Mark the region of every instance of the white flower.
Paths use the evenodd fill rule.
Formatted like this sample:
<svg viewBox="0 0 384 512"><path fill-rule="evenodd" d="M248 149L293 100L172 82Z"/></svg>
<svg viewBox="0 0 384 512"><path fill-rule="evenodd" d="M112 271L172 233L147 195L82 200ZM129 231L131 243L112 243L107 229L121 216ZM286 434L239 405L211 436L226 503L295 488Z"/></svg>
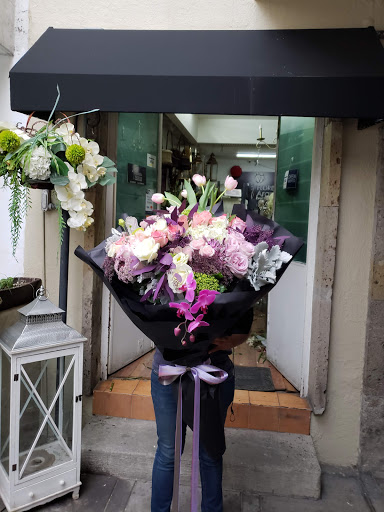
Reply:
<svg viewBox="0 0 384 512"><path fill-rule="evenodd" d="M173 256L173 262L177 268L178 267L184 265L188 262L189 258L190 257L182 252L179 253Z"/></svg>
<svg viewBox="0 0 384 512"><path fill-rule="evenodd" d="M185 283L188 276L192 271L192 269L188 264L184 264L172 269L167 272L167 277L169 286L175 294L182 290L181 289Z"/></svg>
<svg viewBox="0 0 384 512"><path fill-rule="evenodd" d="M73 192L73 193L77 193L83 189L85 189L88 187L86 182L85 177L81 172L75 172L72 166L67 162L65 162L69 170L68 171L68 175L69 183L68 185Z"/></svg>
<svg viewBox="0 0 384 512"><path fill-rule="evenodd" d="M75 129L73 124L72 123L62 122L58 127L54 129L54 132L58 135L62 137L66 145L71 145L75 143L78 144L80 143L80 138L79 134L75 132Z"/></svg>
<svg viewBox="0 0 384 512"><path fill-rule="evenodd" d="M68 210L80 211L82 208L82 203L84 199L84 193L81 189L79 192L75 193L73 191L69 185L63 186L56 185L54 186L57 197L60 202L63 209Z"/></svg>
<svg viewBox="0 0 384 512"><path fill-rule="evenodd" d="M27 154L23 159L21 163L22 166L26 175L32 179L43 180L47 180L51 173L50 167L51 161L51 156L44 146L38 146L33 149L31 153Z"/></svg>
<svg viewBox="0 0 384 512"><path fill-rule="evenodd" d="M69 209L69 214L70 216L67 222L67 223L70 228L74 228L80 231L84 231L94 222L93 218L88 216L85 210L78 212L70 210Z"/></svg>
<svg viewBox="0 0 384 512"><path fill-rule="evenodd" d="M125 220L125 226L128 233L131 234L137 229L139 228L137 219L135 217L131 216L127 216Z"/></svg>
<svg viewBox="0 0 384 512"><path fill-rule="evenodd" d="M153 261L153 260L157 258L157 254L161 244L155 242L153 238L149 237L138 243L133 246L132 250L134 255L141 261L146 261L149 263Z"/></svg>
<svg viewBox="0 0 384 512"><path fill-rule="evenodd" d="M183 198L187 198L188 194L187 190L185 189L183 189L181 193L181 195Z"/></svg>

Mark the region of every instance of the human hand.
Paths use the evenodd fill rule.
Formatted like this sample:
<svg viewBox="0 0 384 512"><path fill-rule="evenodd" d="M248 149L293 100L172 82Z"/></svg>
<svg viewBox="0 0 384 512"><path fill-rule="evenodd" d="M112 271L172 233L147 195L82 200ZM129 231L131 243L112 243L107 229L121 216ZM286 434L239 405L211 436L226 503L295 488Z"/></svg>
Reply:
<svg viewBox="0 0 384 512"><path fill-rule="evenodd" d="M216 338L212 343L216 346L208 352L211 354L217 351L224 350L231 350L235 347L245 342L248 338L248 334L231 334L233 335Z"/></svg>

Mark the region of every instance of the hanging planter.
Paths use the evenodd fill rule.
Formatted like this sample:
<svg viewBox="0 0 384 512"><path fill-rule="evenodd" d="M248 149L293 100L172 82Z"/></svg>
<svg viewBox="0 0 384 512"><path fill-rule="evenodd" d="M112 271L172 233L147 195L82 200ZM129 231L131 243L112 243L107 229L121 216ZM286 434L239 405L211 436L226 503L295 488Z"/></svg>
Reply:
<svg viewBox="0 0 384 512"><path fill-rule="evenodd" d="M11 235L13 254L15 254L23 223L30 201L28 193L31 188L54 190L56 195L59 218L60 239L62 241L64 225L84 232L93 222L93 204L85 198L85 190L97 184L105 186L114 183L116 170L114 162L108 158L99 154L99 145L94 141L80 136L66 116L55 122L51 121L60 97L60 91L47 123L41 128L27 127L32 115L29 118L25 128L16 128L0 121L0 175L3 179L4 185L10 189L9 215L11 222ZM66 223L62 214L63 209L68 212L69 217ZM93 110L82 114L94 112Z"/></svg>
<svg viewBox="0 0 384 512"><path fill-rule="evenodd" d="M42 283L41 279L37 278L8 278L0 280L0 311L23 305L30 302L36 298L36 294Z"/></svg>

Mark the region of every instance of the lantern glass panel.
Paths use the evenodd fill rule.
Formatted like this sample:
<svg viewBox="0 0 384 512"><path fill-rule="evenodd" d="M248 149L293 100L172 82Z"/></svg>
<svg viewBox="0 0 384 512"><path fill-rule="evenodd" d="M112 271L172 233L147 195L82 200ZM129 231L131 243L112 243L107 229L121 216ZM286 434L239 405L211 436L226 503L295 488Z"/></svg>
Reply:
<svg viewBox="0 0 384 512"><path fill-rule="evenodd" d="M9 473L9 444L10 422L10 357L2 350L0 350L0 370L1 374L0 379L1 390L0 399L1 399L0 410L1 417L0 426L1 431L0 436L1 448L0 455L1 464L8 475Z"/></svg>
<svg viewBox="0 0 384 512"><path fill-rule="evenodd" d="M20 373L20 426L19 449L19 479L23 478L48 468L73 460L72 446L73 438L73 414L74 392L75 360L74 355L65 356L21 364Z"/></svg>

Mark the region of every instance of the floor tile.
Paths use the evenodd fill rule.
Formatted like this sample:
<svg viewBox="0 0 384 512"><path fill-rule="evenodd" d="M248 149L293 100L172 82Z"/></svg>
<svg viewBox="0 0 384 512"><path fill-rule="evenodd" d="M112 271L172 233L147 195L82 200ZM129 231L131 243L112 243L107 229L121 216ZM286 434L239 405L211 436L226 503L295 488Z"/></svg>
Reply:
<svg viewBox="0 0 384 512"><path fill-rule="evenodd" d="M99 393L94 393L93 402L93 414L119 417L126 418L131 418L131 413L132 395L128 394L113 393L107 392L101 392Z"/></svg>
<svg viewBox="0 0 384 512"><path fill-rule="evenodd" d="M153 407L152 398L149 396L134 395L132 397L132 408L131 410L132 418L136 419L147 420L155 420L155 416Z"/></svg>
<svg viewBox="0 0 384 512"><path fill-rule="evenodd" d="M257 430L278 431L279 429L279 410L277 407L273 407L261 405L251 405L249 415L249 428Z"/></svg>
<svg viewBox="0 0 384 512"><path fill-rule="evenodd" d="M110 497L104 512L124 512L131 494L134 484L135 483L127 480L118 479Z"/></svg>
<svg viewBox="0 0 384 512"><path fill-rule="evenodd" d="M232 406L234 414L232 416L231 410L228 411L227 417L226 421L225 426L231 428L248 428L249 416L249 412L250 408L248 404L234 403L233 402Z"/></svg>
<svg viewBox="0 0 384 512"><path fill-rule="evenodd" d="M112 393L128 394L132 394L138 385L139 381L134 379L130 380L130 379L126 380L122 379L115 379L113 380L114 386L112 390Z"/></svg>
<svg viewBox="0 0 384 512"><path fill-rule="evenodd" d="M285 390L285 384L284 379L280 372L270 363L269 364L269 365L271 372L273 383L276 391L277 390Z"/></svg>
<svg viewBox="0 0 384 512"><path fill-rule="evenodd" d="M246 390L237 390L236 388L234 396L234 403L239 404L249 404L249 392Z"/></svg>
<svg viewBox="0 0 384 512"><path fill-rule="evenodd" d="M278 397L276 392L265 392L253 391L249 391L249 393L250 403L254 405L262 405L275 406L279 406L279 402Z"/></svg>
<svg viewBox="0 0 384 512"><path fill-rule="evenodd" d="M151 482L142 482L136 481L134 485L127 505L124 512L149 512L151 508Z"/></svg>
<svg viewBox="0 0 384 512"><path fill-rule="evenodd" d="M310 410L310 407L307 401L299 396L288 393L278 393L278 397L279 401L281 407L286 407L290 408Z"/></svg>
<svg viewBox="0 0 384 512"><path fill-rule="evenodd" d="M310 434L310 411L301 409L292 409L280 407L279 412L279 432L292 433L308 435Z"/></svg>
<svg viewBox="0 0 384 512"><path fill-rule="evenodd" d="M283 377L286 388L286 391L289 392L297 393L298 391L288 380Z"/></svg>
<svg viewBox="0 0 384 512"><path fill-rule="evenodd" d="M137 385L133 393L135 395L147 396L151 396L151 382L147 380L139 380Z"/></svg>

